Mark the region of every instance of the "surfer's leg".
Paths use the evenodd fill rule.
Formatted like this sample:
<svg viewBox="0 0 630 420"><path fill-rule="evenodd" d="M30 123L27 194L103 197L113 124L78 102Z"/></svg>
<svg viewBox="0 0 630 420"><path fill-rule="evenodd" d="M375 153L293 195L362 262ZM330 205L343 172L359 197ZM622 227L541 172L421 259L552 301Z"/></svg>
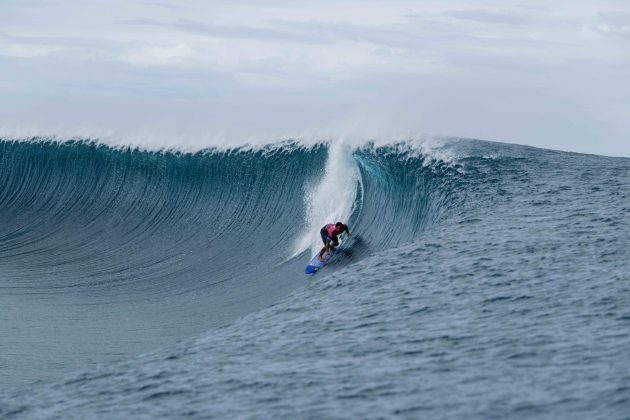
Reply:
<svg viewBox="0 0 630 420"><path fill-rule="evenodd" d="M328 238L327 234L324 229L321 229L320 231L320 235L324 244L324 245L318 256L319 261L323 261L323 255L326 251L327 244Z"/></svg>
<svg viewBox="0 0 630 420"><path fill-rule="evenodd" d="M326 231L324 230L326 229L321 229L320 231L320 235L324 244L325 246L326 244L327 239L328 241L328 236Z"/></svg>
<svg viewBox="0 0 630 420"><path fill-rule="evenodd" d="M323 256L330 248L330 244L331 242L329 238L326 238L325 242L324 240L325 245L324 246L320 252L318 257L319 261L323 261Z"/></svg>
<svg viewBox="0 0 630 420"><path fill-rule="evenodd" d="M323 258L323 256L326 251L327 247L325 245L321 250L318 256L318 260L321 262L324 261Z"/></svg>

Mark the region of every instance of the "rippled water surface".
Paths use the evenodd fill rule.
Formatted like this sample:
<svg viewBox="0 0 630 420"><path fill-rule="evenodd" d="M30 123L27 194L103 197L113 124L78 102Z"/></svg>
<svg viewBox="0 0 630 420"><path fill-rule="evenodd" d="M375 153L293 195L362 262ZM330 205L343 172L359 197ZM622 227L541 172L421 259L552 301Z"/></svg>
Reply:
<svg viewBox="0 0 630 420"><path fill-rule="evenodd" d="M234 417L379 418L628 418L630 406L630 159L573 154L478 141L451 140L431 149L411 142L385 147L368 146L332 153L329 147L302 148L290 143L259 151L210 152L188 155L117 150L87 144L1 143L0 312L0 384L0 415L18 418ZM338 259L312 278L302 274L312 249L298 246L310 234L301 227L335 215L308 205L309 191L324 190L328 182L339 194L337 205L355 233ZM338 166L353 170L341 178Z"/></svg>

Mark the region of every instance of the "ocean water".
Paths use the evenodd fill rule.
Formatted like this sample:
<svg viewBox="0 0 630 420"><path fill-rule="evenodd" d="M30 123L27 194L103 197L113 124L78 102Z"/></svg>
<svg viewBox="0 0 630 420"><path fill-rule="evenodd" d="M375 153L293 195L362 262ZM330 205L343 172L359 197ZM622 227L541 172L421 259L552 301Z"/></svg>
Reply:
<svg viewBox="0 0 630 420"><path fill-rule="evenodd" d="M153 152L80 141L55 142L31 141L0 141L0 416L10 418L471 418L630 419L630 159L569 153L474 140L443 139L435 144L407 141L386 145L329 143L306 146L292 141L247 149ZM302 272L317 244L319 225L339 219L347 221L354 235L332 263L312 277Z"/></svg>

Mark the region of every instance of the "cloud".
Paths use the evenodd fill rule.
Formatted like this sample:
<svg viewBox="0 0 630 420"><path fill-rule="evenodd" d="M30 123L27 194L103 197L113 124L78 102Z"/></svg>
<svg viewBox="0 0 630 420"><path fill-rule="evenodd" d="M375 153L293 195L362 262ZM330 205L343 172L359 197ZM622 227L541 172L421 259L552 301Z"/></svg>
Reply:
<svg viewBox="0 0 630 420"><path fill-rule="evenodd" d="M190 10L190 8L186 6L180 4L176 4L170 3L163 1L145 1L142 3L149 5L156 6L164 8L175 11L186 10Z"/></svg>
<svg viewBox="0 0 630 420"><path fill-rule="evenodd" d="M406 0L358 2L344 0L303 3L275 0L265 3L191 0L182 6L172 0L122 1L83 3L60 0L53 2L8 2L0 16L0 67L2 71L0 117L6 127L18 121L55 129L57 122L73 127L88 121L112 130L120 125L149 127L157 132L167 124L176 132L182 126L204 129L208 123L219 130L249 132L256 136L304 128L317 133L316 127L362 114L369 121L395 120L400 131L418 130L424 132L515 141L542 146L568 148L574 141L576 150L597 152L597 145L587 141L594 136L617 147L630 133L626 118L630 103L628 36L630 10L617 1L592 2L577 0L569 6L536 0L524 0L514 7L497 0L488 0L481 9L469 8L464 0L411 2Z"/></svg>
<svg viewBox="0 0 630 420"><path fill-rule="evenodd" d="M612 26L616 28L622 29L626 29L630 28L630 12L622 12L616 11L610 12L600 12L598 15L604 20Z"/></svg>
<svg viewBox="0 0 630 420"><path fill-rule="evenodd" d="M119 21L119 23L129 25L161 27L187 33L214 38L237 39L272 40L288 42L298 42L314 44L318 44L327 43L327 40L311 35L303 31L285 31L267 27L243 25L223 25L189 19L180 19L171 22L159 21L153 19L143 18L127 19Z"/></svg>
<svg viewBox="0 0 630 420"><path fill-rule="evenodd" d="M630 12L620 12L616 11L614 12L600 12L598 15L603 24L595 25L595 30L604 35L612 35L630 38Z"/></svg>
<svg viewBox="0 0 630 420"><path fill-rule="evenodd" d="M99 37L100 38L92 37L39 35L16 35L5 32L0 32L0 37L6 44L20 44L61 47L94 48L112 47L118 44L114 41Z"/></svg>
<svg viewBox="0 0 630 420"><path fill-rule="evenodd" d="M357 25L352 23L342 22L295 21L273 19L268 22L285 29L293 33L300 33L309 36L310 39L318 40L324 43L338 43L342 42L361 43L370 43L378 45L396 47L406 47L421 44L421 39L404 30L409 28L404 28L394 29L390 27L375 25Z"/></svg>
<svg viewBox="0 0 630 420"><path fill-rule="evenodd" d="M447 17L464 20L475 21L485 23L495 23L509 25L521 25L531 23L532 20L524 16L509 12L503 11L497 11L478 9L468 9L464 10L455 10L444 12L442 15Z"/></svg>
<svg viewBox="0 0 630 420"><path fill-rule="evenodd" d="M130 52L121 55L122 61L135 65L145 66L148 65L161 65L176 64L185 62L199 58L199 54L192 48L188 45L183 43L171 46L155 46L142 48L138 51Z"/></svg>

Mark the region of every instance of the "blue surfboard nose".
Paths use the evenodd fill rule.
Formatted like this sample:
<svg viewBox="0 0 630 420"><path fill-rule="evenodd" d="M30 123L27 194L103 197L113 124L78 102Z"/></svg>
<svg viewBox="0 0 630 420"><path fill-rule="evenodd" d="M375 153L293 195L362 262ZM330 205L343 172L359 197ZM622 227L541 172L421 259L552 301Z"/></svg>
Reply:
<svg viewBox="0 0 630 420"><path fill-rule="evenodd" d="M317 272L321 268L326 265L339 250L341 247L346 237L339 237L339 243L336 249L332 250L327 254L323 254L323 258L320 262L319 258L319 252L314 255L313 256L310 262L305 269L305 274L313 274Z"/></svg>

